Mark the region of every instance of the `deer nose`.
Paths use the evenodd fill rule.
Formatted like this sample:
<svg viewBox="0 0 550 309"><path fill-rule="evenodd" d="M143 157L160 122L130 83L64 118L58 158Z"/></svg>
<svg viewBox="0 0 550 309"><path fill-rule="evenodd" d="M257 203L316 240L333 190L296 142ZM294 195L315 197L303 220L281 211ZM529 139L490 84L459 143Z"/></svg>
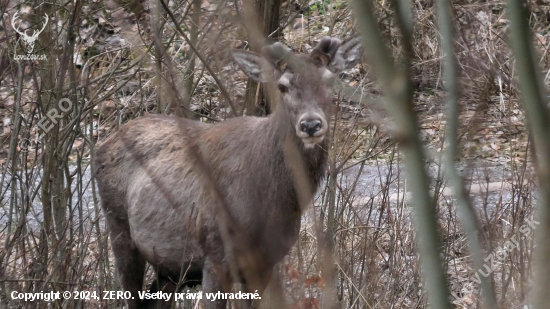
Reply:
<svg viewBox="0 0 550 309"><path fill-rule="evenodd" d="M320 120L305 120L300 123L302 132L306 133L307 134L311 137L313 137L315 133L321 130L321 126L322 124Z"/></svg>

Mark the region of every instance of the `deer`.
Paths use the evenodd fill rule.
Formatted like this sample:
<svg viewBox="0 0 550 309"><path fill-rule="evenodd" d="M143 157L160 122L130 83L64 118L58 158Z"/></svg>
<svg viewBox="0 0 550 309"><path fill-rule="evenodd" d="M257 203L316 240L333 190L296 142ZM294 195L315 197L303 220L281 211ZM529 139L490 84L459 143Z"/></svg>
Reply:
<svg viewBox="0 0 550 309"><path fill-rule="evenodd" d="M128 308L170 308L169 302L141 299L146 261L155 269L156 278L148 291L174 293L178 287L202 285L202 294L231 292L232 284L241 283L245 292L262 295L275 266L288 254L298 238L304 201L312 201L315 193L326 173L332 104L331 80L339 73L355 66L361 59L364 49L359 36L344 40L324 36L309 53L295 53L279 42L266 46L261 54L242 50L231 50L231 56L239 68L251 79L271 86L270 96L277 102L275 111L267 117L243 116L212 124L165 115L149 115L131 120L98 144L92 159L93 173L97 183L121 286L133 296L126 300ZM206 309L226 309L227 299L203 300ZM256 300L247 300L244 307L256 307ZM302 187L296 179L308 183Z"/></svg>

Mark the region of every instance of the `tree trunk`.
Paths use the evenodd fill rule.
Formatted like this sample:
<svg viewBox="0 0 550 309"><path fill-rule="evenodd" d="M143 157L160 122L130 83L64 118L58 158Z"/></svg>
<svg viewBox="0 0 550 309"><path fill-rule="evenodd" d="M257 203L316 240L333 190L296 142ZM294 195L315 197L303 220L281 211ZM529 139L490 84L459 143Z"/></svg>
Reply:
<svg viewBox="0 0 550 309"><path fill-rule="evenodd" d="M281 0L256 0L256 6L258 19L259 23L263 26L262 33L265 37L269 37L276 40L278 39L280 34L279 25L279 16L281 4ZM258 91L258 83L255 82L249 79L247 83L247 91L245 97L245 105L246 115L264 116L270 114L273 109L273 107L267 96L267 95L262 86ZM251 49L256 52L261 52L261 47L251 44Z"/></svg>
<svg viewBox="0 0 550 309"><path fill-rule="evenodd" d="M191 119L198 119L197 115L192 112L191 107L191 103L192 93L194 82L195 61L196 57L192 51L190 51L190 56L187 74L187 78L185 82L185 87L186 91L185 95L185 99L183 103L184 114ZM198 48L197 44L198 40L199 25L200 21L201 9L202 0L193 0L193 12L191 16L190 39L192 43Z"/></svg>

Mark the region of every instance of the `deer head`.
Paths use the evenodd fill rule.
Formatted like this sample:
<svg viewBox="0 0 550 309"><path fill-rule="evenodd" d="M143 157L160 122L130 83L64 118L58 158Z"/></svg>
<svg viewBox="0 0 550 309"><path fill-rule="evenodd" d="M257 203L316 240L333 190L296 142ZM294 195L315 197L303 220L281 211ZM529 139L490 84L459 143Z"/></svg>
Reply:
<svg viewBox="0 0 550 309"><path fill-rule="evenodd" d="M344 41L334 38L324 37L310 53L304 54L293 54L291 50L280 43L276 43L265 47L262 52L263 56L250 52L237 50L232 52L233 57L244 73L257 82L265 82L276 81L280 99L297 137L301 139L306 149L313 148L324 140L328 129L328 123L330 116L330 104L332 100L332 90L330 86L335 74L355 66L360 60L364 50L359 37L353 37Z"/></svg>

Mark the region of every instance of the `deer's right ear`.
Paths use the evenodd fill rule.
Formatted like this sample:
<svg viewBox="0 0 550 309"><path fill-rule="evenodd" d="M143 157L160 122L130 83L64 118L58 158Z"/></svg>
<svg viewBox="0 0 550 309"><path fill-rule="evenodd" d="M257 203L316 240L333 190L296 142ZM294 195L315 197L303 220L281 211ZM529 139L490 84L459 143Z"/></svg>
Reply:
<svg viewBox="0 0 550 309"><path fill-rule="evenodd" d="M337 73L351 68L355 66L361 59L364 53L365 49L360 36L355 36L344 41L340 43L332 58L331 62L329 66L331 71Z"/></svg>
<svg viewBox="0 0 550 309"><path fill-rule="evenodd" d="M255 81L258 82L266 82L270 80L272 73L274 69L272 65L266 60L258 54L251 52L239 50L233 50L231 54L234 60L244 73Z"/></svg>

